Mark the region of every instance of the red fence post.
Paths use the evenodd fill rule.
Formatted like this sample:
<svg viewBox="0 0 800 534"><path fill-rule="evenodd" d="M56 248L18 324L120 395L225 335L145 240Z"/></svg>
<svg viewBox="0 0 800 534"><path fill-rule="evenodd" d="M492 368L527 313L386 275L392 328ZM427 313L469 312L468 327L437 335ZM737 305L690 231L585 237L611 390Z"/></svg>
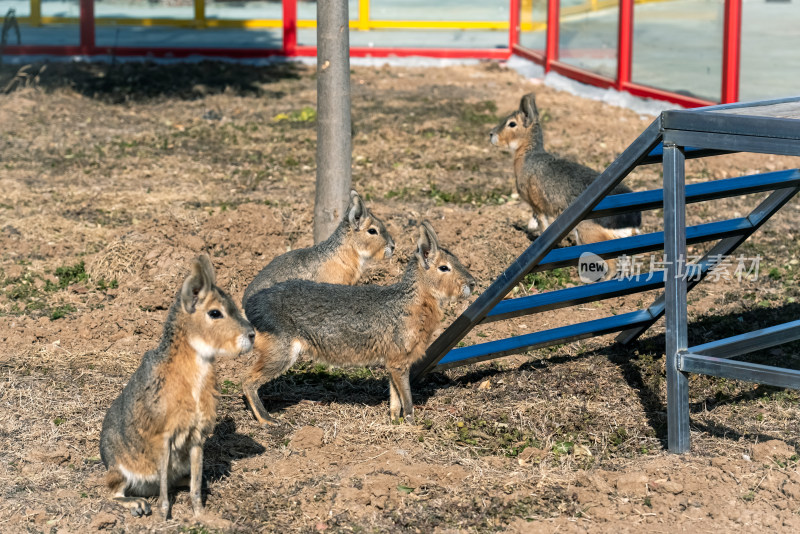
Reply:
<svg viewBox="0 0 800 534"><path fill-rule="evenodd" d="M741 34L742 0L725 0L723 44L721 103L728 103L737 102L739 98L739 82L740 66Z"/></svg>
<svg viewBox="0 0 800 534"><path fill-rule="evenodd" d="M509 50L512 54L515 46L519 44L520 20L520 0L510 0L509 36Z"/></svg>
<svg viewBox="0 0 800 534"><path fill-rule="evenodd" d="M95 29L94 6L94 0L80 0L80 24L79 28L80 36L80 46L81 54L85 55L89 55L93 53L95 46Z"/></svg>
<svg viewBox="0 0 800 534"><path fill-rule="evenodd" d="M297 0L282 0L283 14L283 54L288 57L294 56L297 49Z"/></svg>
<svg viewBox="0 0 800 534"><path fill-rule="evenodd" d="M620 0L619 9L618 38L618 58L616 88L621 91L631 81L632 61L632 39L634 8L634 0Z"/></svg>
<svg viewBox="0 0 800 534"><path fill-rule="evenodd" d="M560 0L548 0L547 29L546 45L544 67L546 72L551 69L551 64L559 59L559 41L560 9Z"/></svg>

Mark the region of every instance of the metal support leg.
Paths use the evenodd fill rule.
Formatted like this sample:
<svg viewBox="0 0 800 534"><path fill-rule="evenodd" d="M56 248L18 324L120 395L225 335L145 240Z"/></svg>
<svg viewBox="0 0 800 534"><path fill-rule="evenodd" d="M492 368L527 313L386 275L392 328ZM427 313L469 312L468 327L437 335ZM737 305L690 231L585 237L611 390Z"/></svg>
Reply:
<svg viewBox="0 0 800 534"><path fill-rule="evenodd" d="M663 163L664 199L665 261L666 267L665 291L666 299L666 364L668 431L668 447L671 452L682 453L689 450L689 411L688 376L679 370L679 353L687 350L687 292L686 259L685 198L685 156L682 148L665 142Z"/></svg>

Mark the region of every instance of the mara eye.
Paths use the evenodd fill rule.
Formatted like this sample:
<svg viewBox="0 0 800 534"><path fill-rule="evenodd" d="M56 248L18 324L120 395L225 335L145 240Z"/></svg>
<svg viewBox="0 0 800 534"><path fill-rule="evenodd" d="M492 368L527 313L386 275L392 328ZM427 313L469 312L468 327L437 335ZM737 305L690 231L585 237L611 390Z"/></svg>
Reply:
<svg viewBox="0 0 800 534"><path fill-rule="evenodd" d="M438 270L441 272L448 272L451 270L449 266L445 265L442 265L438 267Z"/></svg>
<svg viewBox="0 0 800 534"><path fill-rule="evenodd" d="M508 127L512 128L516 127L517 123L515 121L511 121L508 123Z"/></svg>
<svg viewBox="0 0 800 534"><path fill-rule="evenodd" d="M213 319L218 319L223 317L223 315L221 311L217 309L213 309L208 312L208 316Z"/></svg>
<svg viewBox="0 0 800 534"><path fill-rule="evenodd" d="M378 234L378 231L374 228L369 228L368 231L369 234L374 235Z"/></svg>

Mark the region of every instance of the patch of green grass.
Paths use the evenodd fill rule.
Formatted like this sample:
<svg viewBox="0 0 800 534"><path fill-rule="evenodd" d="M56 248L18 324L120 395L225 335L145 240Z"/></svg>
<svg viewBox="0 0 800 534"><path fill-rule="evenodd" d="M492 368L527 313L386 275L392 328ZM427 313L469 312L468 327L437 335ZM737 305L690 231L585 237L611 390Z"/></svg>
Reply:
<svg viewBox="0 0 800 534"><path fill-rule="evenodd" d="M50 320L56 320L64 317L77 310L74 306L70 304L66 304L58 306L51 309L50 314Z"/></svg>
<svg viewBox="0 0 800 534"><path fill-rule="evenodd" d="M746 502L751 502L755 500L755 492L751 490L744 494L743 494L741 498Z"/></svg>
<svg viewBox="0 0 800 534"><path fill-rule="evenodd" d="M240 384L229 380L224 380L221 385L220 390L222 394L231 394L241 390Z"/></svg>
<svg viewBox="0 0 800 534"><path fill-rule="evenodd" d="M406 199L410 197L411 190L407 187L401 187L401 188L388 191L384 196L385 199L391 199L395 198L400 199Z"/></svg>
<svg viewBox="0 0 800 534"><path fill-rule="evenodd" d="M81 261L75 265L58 267L55 271L55 275L58 279L58 288L63 289L74 283L83 282L87 281L89 277L85 270L85 266L83 261Z"/></svg>
<svg viewBox="0 0 800 534"><path fill-rule="evenodd" d="M569 454L573 449L575 443L568 441L558 441L553 444L552 451L556 459L557 459L561 456Z"/></svg>
<svg viewBox="0 0 800 534"><path fill-rule="evenodd" d="M540 291L547 291L549 290L563 288L571 279L568 269L564 268L557 268L550 271L546 271L527 274L523 279L523 283L528 291L535 288Z"/></svg>
<svg viewBox="0 0 800 534"><path fill-rule="evenodd" d="M366 367L349 367L343 368L329 367L323 364L308 362L301 362L288 371L285 375L312 381L320 381L323 385L327 385L344 380L355 381L368 379L374 377L372 370Z"/></svg>
<svg viewBox="0 0 800 534"><path fill-rule="evenodd" d="M612 446L616 448L622 445L628 438L628 433L626 429L621 427L616 429L609 437L609 442Z"/></svg>
<svg viewBox="0 0 800 534"><path fill-rule="evenodd" d="M315 121L317 117L317 113L315 109L311 107L304 107L299 110L294 110L288 113L280 113L272 118L272 122L281 122L285 121L293 123L302 123Z"/></svg>
<svg viewBox="0 0 800 534"><path fill-rule="evenodd" d="M495 124L501 119L496 115L497 107L494 101L485 101L475 104L465 104L461 107L460 116L461 121L465 122L471 125L479 126L487 124Z"/></svg>
<svg viewBox="0 0 800 534"><path fill-rule="evenodd" d="M115 278L109 282L102 278L96 281L96 288L100 291L104 291L108 289L116 289L118 286L118 282Z"/></svg>
<svg viewBox="0 0 800 534"><path fill-rule="evenodd" d="M55 426L59 426L65 422L66 422L66 419L59 417L57 417L53 419L53 423Z"/></svg>
<svg viewBox="0 0 800 534"><path fill-rule="evenodd" d="M443 190L434 182L430 182L427 190L423 191L428 197L432 199L439 205L450 203L455 204L490 205L496 205L506 203L512 191L505 191L494 189L487 191L481 191L477 192L473 190L449 192Z"/></svg>

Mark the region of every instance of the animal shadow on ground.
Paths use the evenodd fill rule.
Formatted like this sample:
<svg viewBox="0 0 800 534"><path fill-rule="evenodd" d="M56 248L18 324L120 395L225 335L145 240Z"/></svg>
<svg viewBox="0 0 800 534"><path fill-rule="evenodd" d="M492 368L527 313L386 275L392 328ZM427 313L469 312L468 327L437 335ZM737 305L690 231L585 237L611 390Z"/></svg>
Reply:
<svg viewBox="0 0 800 534"><path fill-rule="evenodd" d="M663 334L656 334L635 341L626 346L614 342L603 348L582 352L578 355L552 356L545 359L536 359L522 364L517 371L531 371L560 365L582 358L597 355L605 356L612 363L618 366L627 384L635 390L644 409L648 424L655 432L663 447L667 448L667 412L658 387L659 380L664 380L660 364L665 350ZM688 327L689 347L710 341L733 336L795 320L800 316L800 303L793 303L773 308L758 308L729 314L704 316L694 321L690 320ZM436 389L480 382L508 371L491 364L471 370L452 380L442 373L431 373L414 389L415 399L425 399L431 396ZM690 414L713 410L715 407L755 399L784 389L760 384L734 394L704 392L701 399L696 393L690 402ZM763 350L739 356L740 360L765 365L797 369L797 358L791 354L800 354L800 340L775 348ZM716 422L705 423L692 419L691 426L715 437L737 440L745 436L736 430ZM749 432L746 436L763 441L774 439L770 436ZM650 361L636 354L656 356ZM800 441L792 440L789 444L798 445Z"/></svg>
<svg viewBox="0 0 800 534"><path fill-rule="evenodd" d="M120 103L161 98L175 98L183 100L193 100L207 95L226 92L239 96L262 96L281 99L286 94L279 90L271 90L269 86L283 79L299 79L301 66L291 62L280 62L259 66L217 61L202 61L195 63L158 64L153 62L71 63L39 63L22 67L18 65L0 65L0 89L9 92L18 87L31 84L48 92L69 88L87 97L111 103ZM23 70L25 79L19 79Z"/></svg>
<svg viewBox="0 0 800 534"><path fill-rule="evenodd" d="M258 393L269 412L280 412L288 407L304 401L375 406L386 403L388 409L389 382L383 368L356 367L348 368L335 368L311 362L301 362L292 367L288 372L261 386ZM414 405L422 404L436 391L428 388L416 388L412 387Z"/></svg>
<svg viewBox="0 0 800 534"><path fill-rule="evenodd" d="M204 448L204 469L205 477L208 482L216 481L226 477L231 473L231 465L233 461L251 457L264 453L267 449L249 437L236 432L236 424L233 418L226 417L216 424L213 434L207 441Z"/></svg>

